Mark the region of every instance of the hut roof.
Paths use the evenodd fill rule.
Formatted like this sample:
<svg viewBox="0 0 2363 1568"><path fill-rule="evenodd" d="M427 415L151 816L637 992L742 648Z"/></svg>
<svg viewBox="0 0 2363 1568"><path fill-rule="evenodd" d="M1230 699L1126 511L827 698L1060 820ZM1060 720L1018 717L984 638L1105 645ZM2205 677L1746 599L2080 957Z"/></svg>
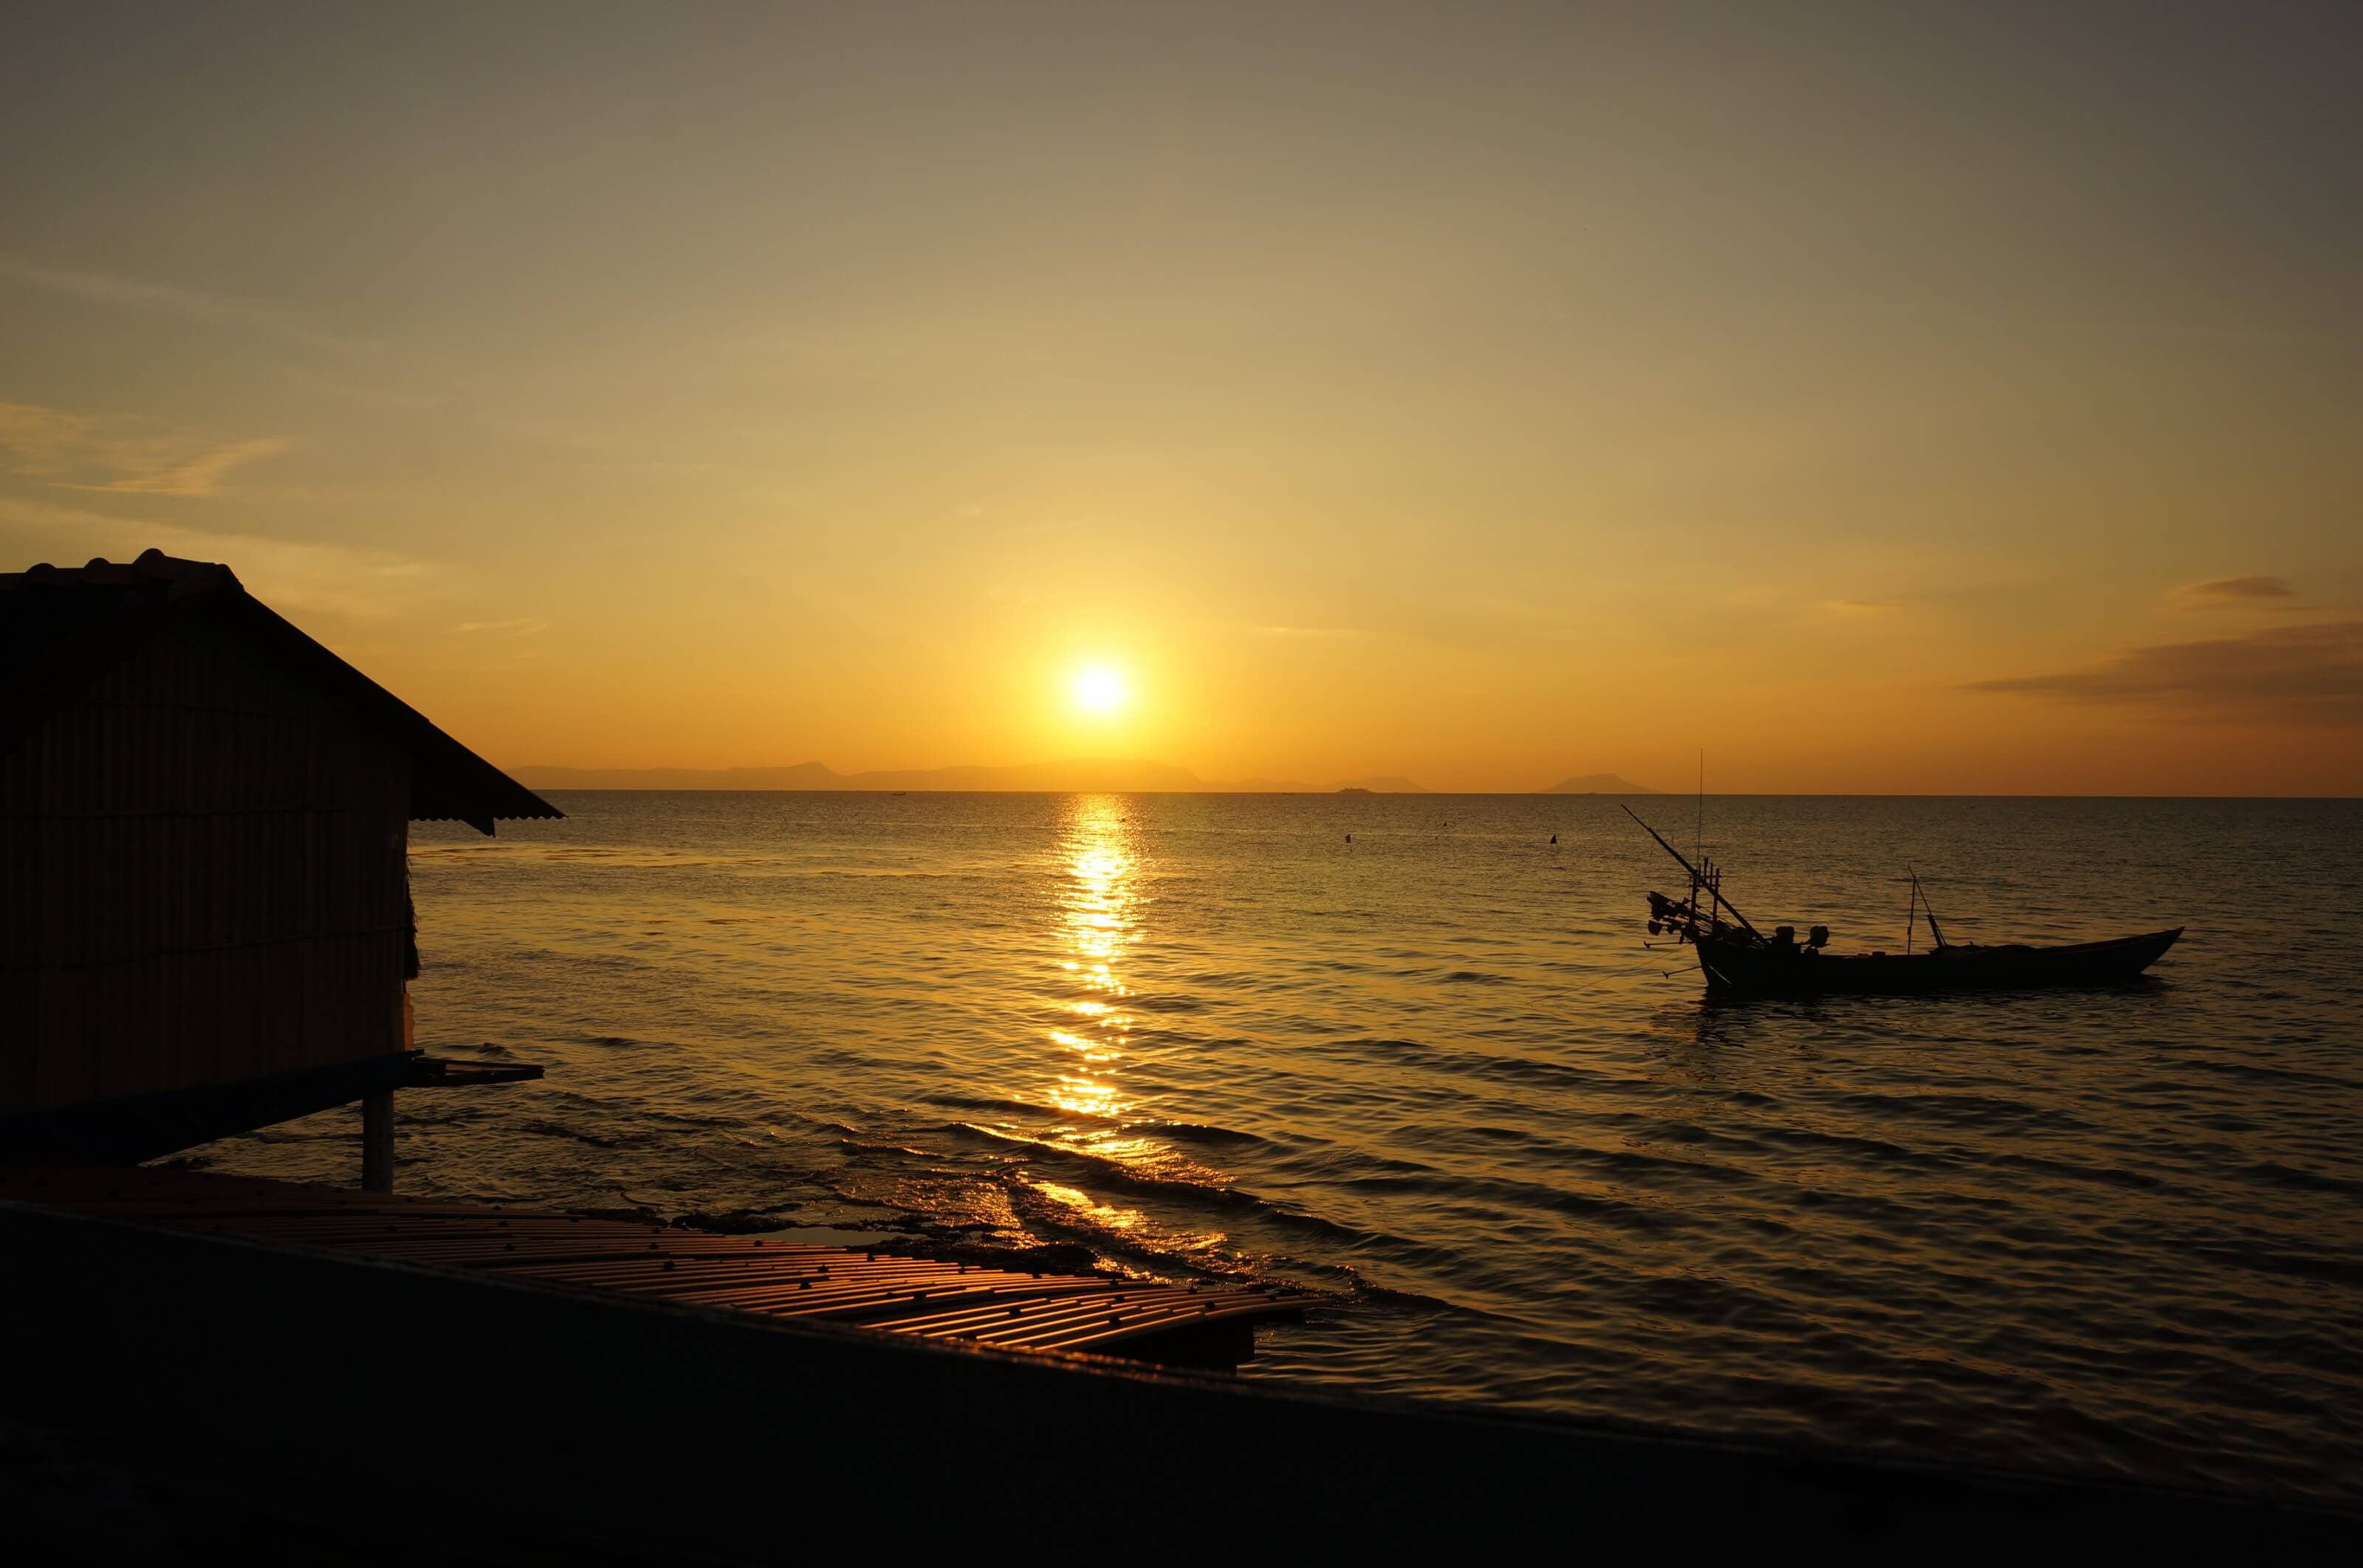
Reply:
<svg viewBox="0 0 2363 1568"><path fill-rule="evenodd" d="M415 821L458 820L491 834L495 819L555 819L563 814L447 734L428 720L247 592L227 566L172 558L151 548L128 564L95 559L77 569L39 564L19 573L0 573L0 747L6 747L57 710L71 703L105 673L166 632L188 630L227 642L311 686L363 729L376 734L407 754L413 769L409 817Z"/></svg>

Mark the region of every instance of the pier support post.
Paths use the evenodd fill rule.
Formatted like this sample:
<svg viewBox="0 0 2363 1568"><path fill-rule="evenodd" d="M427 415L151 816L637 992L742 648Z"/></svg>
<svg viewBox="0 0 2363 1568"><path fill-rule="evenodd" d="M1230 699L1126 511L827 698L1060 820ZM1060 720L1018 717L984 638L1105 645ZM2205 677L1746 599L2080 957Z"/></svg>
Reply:
<svg viewBox="0 0 2363 1568"><path fill-rule="evenodd" d="M393 1190L394 1166L394 1090L386 1089L362 1098L362 1191L390 1194Z"/></svg>

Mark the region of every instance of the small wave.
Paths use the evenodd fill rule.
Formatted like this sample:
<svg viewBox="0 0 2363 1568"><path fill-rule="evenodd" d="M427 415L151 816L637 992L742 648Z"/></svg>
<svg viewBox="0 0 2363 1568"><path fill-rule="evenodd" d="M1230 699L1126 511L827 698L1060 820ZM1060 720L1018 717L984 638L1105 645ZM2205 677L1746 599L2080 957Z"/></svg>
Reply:
<svg viewBox="0 0 2363 1568"><path fill-rule="evenodd" d="M1120 1117L1074 1109L1046 1107L1010 1098L953 1094L927 1095L926 1102L952 1109L1001 1113L1005 1115L1102 1125L1145 1136L1155 1135L1181 1142L1216 1144L1258 1144L1269 1142L1259 1134L1218 1125L1181 1121L1126 1121ZM998 1138L1014 1137L1022 1142L1037 1142L1024 1134L962 1122L956 1125Z"/></svg>
<svg viewBox="0 0 2363 1568"><path fill-rule="evenodd" d="M618 1146L616 1141L549 1121L529 1121L515 1123L515 1130L526 1133L575 1142L594 1148L613 1149Z"/></svg>
<svg viewBox="0 0 2363 1568"><path fill-rule="evenodd" d="M1481 1052L1444 1049L1413 1040L1357 1035L1337 1042L1337 1049L1376 1058L1396 1066L1417 1066L1463 1078L1476 1078L1519 1087L1598 1089L1604 1081L1600 1074L1535 1057L1489 1055Z"/></svg>
<svg viewBox="0 0 2363 1568"><path fill-rule="evenodd" d="M1071 1249L1089 1254L1094 1264L1108 1259L1119 1272L1128 1264L1147 1272L1185 1276L1208 1276L1233 1274L1215 1254L1180 1244L1161 1244L1159 1238L1128 1226L1099 1222L1088 1211L1037 1189L1021 1185L1010 1190L1011 1204L1029 1233L1051 1238L1047 1249L1062 1253Z"/></svg>
<svg viewBox="0 0 2363 1568"><path fill-rule="evenodd" d="M2352 1091L2359 1087L2357 1082L2339 1077L2249 1062L2205 1056L2183 1057L2178 1065L2259 1083L2288 1084Z"/></svg>
<svg viewBox="0 0 2363 1568"><path fill-rule="evenodd" d="M1127 1163L1084 1149L1004 1130L953 1122L945 1131L969 1132L1000 1143L1022 1148L1041 1158L1076 1166L1096 1184L1137 1196L1179 1201L1221 1210L1253 1212L1259 1218L1359 1244L1392 1240L1382 1235L1279 1204L1248 1190L1226 1183L1193 1181L1147 1173Z"/></svg>
<svg viewBox="0 0 2363 1568"><path fill-rule="evenodd" d="M1345 1270L1352 1281L1347 1297L1356 1305L1372 1305L1401 1309L1411 1309L1426 1312L1451 1312L1466 1310L1448 1299L1422 1293L1378 1285L1359 1271L1349 1267Z"/></svg>
<svg viewBox="0 0 2363 1568"><path fill-rule="evenodd" d="M921 1160L937 1161L947 1157L944 1151L924 1149L885 1141L866 1140L849 1133L838 1139L840 1146L852 1153L871 1154L900 1154Z"/></svg>
<svg viewBox="0 0 2363 1568"><path fill-rule="evenodd" d="M1610 1196L1503 1177L1453 1176L1440 1173L1431 1176L1372 1175L1351 1179L1343 1185L1363 1192L1441 1197L1464 1205L1473 1200L1490 1201L1508 1209L1524 1209L1603 1222L1625 1231L1657 1234L1697 1226L1703 1222L1688 1211Z"/></svg>
<svg viewBox="0 0 2363 1568"><path fill-rule="evenodd" d="M1442 977L1445 984L1457 984L1500 985L1509 983L1506 977L1473 970L1455 970L1448 973Z"/></svg>
<svg viewBox="0 0 2363 1568"><path fill-rule="evenodd" d="M2244 1166L2241 1175L2297 1190L2333 1194L2352 1198L2363 1198L2363 1181L2331 1176L2269 1161Z"/></svg>
<svg viewBox="0 0 2363 1568"><path fill-rule="evenodd" d="M1082 1110L1055 1109L1004 1097L966 1095L949 1093L925 1096L925 1102L951 1109L992 1112L1018 1116L1101 1123L1113 1126L1121 1124L1118 1117Z"/></svg>
<svg viewBox="0 0 2363 1568"><path fill-rule="evenodd" d="M2345 1255L2328 1255L2280 1247L2201 1243L2189 1245L2189 1256L2225 1273L2242 1270L2311 1282L2334 1283L2351 1288L2363 1287L2363 1262Z"/></svg>
<svg viewBox="0 0 2363 1568"><path fill-rule="evenodd" d="M1182 1141L1222 1144L1259 1144L1270 1142L1259 1134L1215 1125L1170 1121L1125 1123L1125 1130L1130 1132L1153 1132Z"/></svg>
<svg viewBox="0 0 2363 1568"><path fill-rule="evenodd" d="M1910 1117L1964 1131L2027 1124L2038 1121L2067 1133L2090 1132L2093 1124L2061 1108L2039 1106L2021 1099L1958 1092L1893 1093L1859 1091L1835 1096L1831 1103L1882 1118Z"/></svg>
<svg viewBox="0 0 2363 1568"><path fill-rule="evenodd" d="M2096 1166L2054 1157L2048 1157L2012 1151L1992 1156L1991 1164L2030 1170L2074 1180L2117 1187L2134 1190L2149 1190L2163 1187L2166 1184L2148 1174L2113 1166Z"/></svg>

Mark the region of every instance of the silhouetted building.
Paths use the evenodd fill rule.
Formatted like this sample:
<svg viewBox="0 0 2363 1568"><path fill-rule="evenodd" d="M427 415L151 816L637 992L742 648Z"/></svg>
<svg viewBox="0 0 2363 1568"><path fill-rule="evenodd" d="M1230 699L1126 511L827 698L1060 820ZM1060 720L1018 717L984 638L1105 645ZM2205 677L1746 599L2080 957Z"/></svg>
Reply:
<svg viewBox="0 0 2363 1568"><path fill-rule="evenodd" d="M406 983L417 966L406 870L408 822L459 819L490 834L496 820L561 815L251 596L227 568L147 552L135 562L0 574L0 1157L139 1159L361 1099L384 1110L383 1184L391 1172L391 1092L423 1071L409 1047Z"/></svg>

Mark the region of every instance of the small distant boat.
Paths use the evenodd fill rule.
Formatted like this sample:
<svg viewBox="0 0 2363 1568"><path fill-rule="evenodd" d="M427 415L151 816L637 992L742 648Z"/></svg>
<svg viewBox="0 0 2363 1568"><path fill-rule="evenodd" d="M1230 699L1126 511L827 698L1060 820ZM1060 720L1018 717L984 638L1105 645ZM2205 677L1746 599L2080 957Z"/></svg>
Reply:
<svg viewBox="0 0 2363 1568"><path fill-rule="evenodd" d="M1695 867L1627 806L1625 810L1690 875L1689 897L1679 900L1651 890L1647 930L1653 934L1668 933L1694 947L1710 992L1736 996L1908 994L2123 984L2136 979L2172 946L2185 928L2058 946L1947 943L1914 873L1904 953L1830 954L1826 926L1813 926L1801 944L1792 926L1779 926L1768 938L1723 896L1721 870L1703 856ZM1928 922L1931 945L1912 952L1914 924L1922 917Z"/></svg>

